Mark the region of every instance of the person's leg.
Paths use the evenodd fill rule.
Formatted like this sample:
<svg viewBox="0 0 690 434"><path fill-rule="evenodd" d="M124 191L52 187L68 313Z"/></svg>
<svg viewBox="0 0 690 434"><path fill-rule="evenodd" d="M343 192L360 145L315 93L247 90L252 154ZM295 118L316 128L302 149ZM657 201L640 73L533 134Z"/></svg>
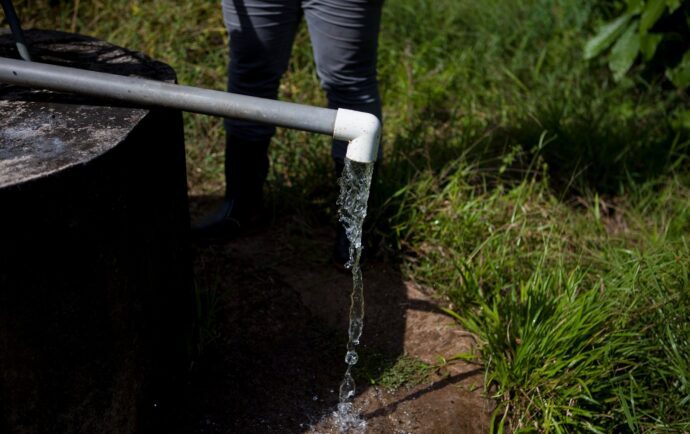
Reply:
<svg viewBox="0 0 690 434"><path fill-rule="evenodd" d="M229 33L230 59L228 71L228 92L272 99L276 99L281 78L287 68L295 33L301 17L299 0L222 0L224 20ZM225 166L226 188L225 200L218 210L196 227L203 232L231 232L240 228L261 205L262 188L269 169L268 146L276 127L242 120L225 119L226 141Z"/></svg>
<svg viewBox="0 0 690 434"><path fill-rule="evenodd" d="M222 0L224 20L229 33L230 59L228 77L228 92L272 99L276 99L281 78L287 68L295 35L301 16L300 0ZM226 128L230 135L248 140L259 140L272 137L276 127L242 120L227 119Z"/></svg>
<svg viewBox="0 0 690 434"><path fill-rule="evenodd" d="M303 5L313 46L318 75L328 98L329 108L343 108L371 113L382 119L381 101L378 88L377 71L377 58L378 38L383 0L303 0ZM342 268L349 258L349 243L344 228L339 223L333 253L334 263ZM347 142L333 140L332 146L332 156L334 160L336 176L341 177L344 166ZM382 146L379 146L379 161L382 155Z"/></svg>
<svg viewBox="0 0 690 434"><path fill-rule="evenodd" d="M382 119L381 106L377 76L377 60L378 38L383 0L303 0L303 6L312 42L317 71L322 87L326 91L330 108L343 108L371 113ZM333 141L332 156L337 163L344 160L347 143L340 141ZM383 154L380 146L379 157Z"/></svg>

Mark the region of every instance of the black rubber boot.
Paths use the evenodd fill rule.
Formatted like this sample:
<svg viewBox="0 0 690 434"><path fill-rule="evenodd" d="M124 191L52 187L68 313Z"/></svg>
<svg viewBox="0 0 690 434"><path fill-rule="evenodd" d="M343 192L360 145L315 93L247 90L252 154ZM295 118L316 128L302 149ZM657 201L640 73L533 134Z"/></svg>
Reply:
<svg viewBox="0 0 690 434"><path fill-rule="evenodd" d="M258 141L252 141L229 136L226 139L225 166L226 190L223 202L211 213L192 226L192 230L195 238L205 240L227 240L248 232L259 219L263 202L263 185L268 173L269 165L267 152L270 138Z"/></svg>

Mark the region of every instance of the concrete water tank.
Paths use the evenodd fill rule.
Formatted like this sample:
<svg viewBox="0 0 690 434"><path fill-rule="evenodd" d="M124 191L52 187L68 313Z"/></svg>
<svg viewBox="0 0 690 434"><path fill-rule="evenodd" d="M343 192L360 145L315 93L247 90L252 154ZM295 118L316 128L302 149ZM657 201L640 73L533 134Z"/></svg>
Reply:
<svg viewBox="0 0 690 434"><path fill-rule="evenodd" d="M189 226L182 119L179 111L118 106L106 101L0 84L0 432L149 432L174 422L194 344L194 300L188 242ZM44 31L29 31L25 33L36 61L173 82L176 74L170 67L134 52L79 35ZM18 58L11 36L0 34L0 56Z"/></svg>

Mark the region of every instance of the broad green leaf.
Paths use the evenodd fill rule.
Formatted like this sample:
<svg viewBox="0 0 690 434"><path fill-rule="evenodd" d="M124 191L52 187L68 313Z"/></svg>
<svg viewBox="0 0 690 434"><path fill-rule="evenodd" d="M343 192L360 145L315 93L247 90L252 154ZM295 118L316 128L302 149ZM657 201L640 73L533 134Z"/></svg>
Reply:
<svg viewBox="0 0 690 434"><path fill-rule="evenodd" d="M640 39L638 31L638 21L634 20L627 28L624 33L617 41L613 47L609 59L609 66L614 75L614 80L618 81L625 75L632 65L640 50Z"/></svg>
<svg viewBox="0 0 690 434"><path fill-rule="evenodd" d="M674 12L677 8L679 8L681 4L681 0L667 0L666 3L670 13Z"/></svg>
<svg viewBox="0 0 690 434"><path fill-rule="evenodd" d="M682 89L688 87L690 84L690 51L687 51L684 55L681 61L675 68L667 70L666 73L667 76L675 86Z"/></svg>
<svg viewBox="0 0 690 434"><path fill-rule="evenodd" d="M644 60L647 61L651 60L654 54L659 43L663 38L663 34L649 33L640 36L640 50L644 56Z"/></svg>
<svg viewBox="0 0 690 434"><path fill-rule="evenodd" d="M672 124L675 129L685 129L690 130L690 110L682 110L675 114L673 119Z"/></svg>
<svg viewBox="0 0 690 434"><path fill-rule="evenodd" d="M584 51L584 59L590 59L596 56L609 47L620 35L624 30L626 25L632 16L627 14L621 16L610 22L602 26L599 30L597 34L586 43Z"/></svg>
<svg viewBox="0 0 690 434"><path fill-rule="evenodd" d="M626 13L631 15L635 15L640 13L644 4L643 0L628 0L627 3L627 9Z"/></svg>
<svg viewBox="0 0 690 434"><path fill-rule="evenodd" d="M646 4L641 16L640 23L640 32L643 33L647 32L656 23L663 13L666 6L666 0L649 0Z"/></svg>

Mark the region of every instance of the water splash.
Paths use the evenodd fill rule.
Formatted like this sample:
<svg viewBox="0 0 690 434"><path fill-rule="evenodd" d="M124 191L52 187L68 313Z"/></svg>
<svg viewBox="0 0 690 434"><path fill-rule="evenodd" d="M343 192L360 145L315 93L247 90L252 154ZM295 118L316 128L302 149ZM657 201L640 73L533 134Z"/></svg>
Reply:
<svg viewBox="0 0 690 434"><path fill-rule="evenodd" d="M352 270L353 282L349 320L347 352L345 358L347 368L339 390L339 399L338 410L334 414L337 427L341 433L363 433L366 428L366 423L353 406L352 400L355 395L356 387L351 371L353 366L358 362L358 355L355 349L358 344L363 330L364 308L364 299L362 273L359 263L362 251L362 226L367 210L367 203L373 171L374 163L358 163L346 159L343 173L339 181L340 189L340 195L337 203L339 207L339 218L345 229L350 244L349 259L345 266Z"/></svg>

